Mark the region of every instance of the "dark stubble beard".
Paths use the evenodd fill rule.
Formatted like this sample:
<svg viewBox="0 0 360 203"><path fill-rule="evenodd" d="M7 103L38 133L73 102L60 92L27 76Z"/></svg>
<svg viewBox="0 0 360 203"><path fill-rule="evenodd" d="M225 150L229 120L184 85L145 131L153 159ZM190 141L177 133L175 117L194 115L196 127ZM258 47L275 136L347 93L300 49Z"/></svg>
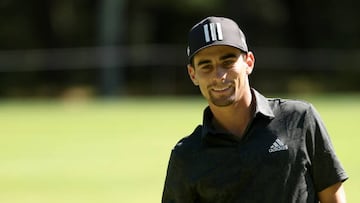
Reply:
<svg viewBox="0 0 360 203"><path fill-rule="evenodd" d="M211 103L215 105L215 106L222 107L226 107L231 105L234 104L235 100L235 90L236 89L232 88L231 93L225 95L217 96L213 95L212 91L210 90L209 89L209 94Z"/></svg>

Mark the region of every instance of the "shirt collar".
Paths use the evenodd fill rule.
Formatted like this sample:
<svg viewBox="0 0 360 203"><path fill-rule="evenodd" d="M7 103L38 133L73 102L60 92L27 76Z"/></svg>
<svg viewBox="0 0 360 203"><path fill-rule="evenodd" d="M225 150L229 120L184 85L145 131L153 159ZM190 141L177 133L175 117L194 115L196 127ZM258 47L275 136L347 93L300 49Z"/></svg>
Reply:
<svg viewBox="0 0 360 203"><path fill-rule="evenodd" d="M254 100L255 98L256 106L255 113L255 117L259 115L260 114L271 119L275 117L271 107L269 103L267 98L266 98L254 89L251 89L253 97Z"/></svg>
<svg viewBox="0 0 360 203"><path fill-rule="evenodd" d="M267 98L266 98L254 89L251 89L253 100L256 104L255 109L254 118L260 117L264 117L270 120L274 118L275 117ZM203 114L203 126L202 135L203 137L210 134L217 134L220 132L217 132L214 128L212 124L212 121L213 115L209 107L206 107Z"/></svg>

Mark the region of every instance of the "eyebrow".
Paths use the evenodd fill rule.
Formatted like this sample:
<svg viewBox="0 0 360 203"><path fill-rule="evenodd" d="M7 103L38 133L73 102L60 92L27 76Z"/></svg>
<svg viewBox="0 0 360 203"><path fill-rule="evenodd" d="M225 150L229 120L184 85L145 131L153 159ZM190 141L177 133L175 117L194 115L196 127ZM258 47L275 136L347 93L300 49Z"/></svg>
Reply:
<svg viewBox="0 0 360 203"><path fill-rule="evenodd" d="M237 56L237 55L233 53L230 53L226 54L220 57L220 60L225 60L231 58L236 58Z"/></svg>

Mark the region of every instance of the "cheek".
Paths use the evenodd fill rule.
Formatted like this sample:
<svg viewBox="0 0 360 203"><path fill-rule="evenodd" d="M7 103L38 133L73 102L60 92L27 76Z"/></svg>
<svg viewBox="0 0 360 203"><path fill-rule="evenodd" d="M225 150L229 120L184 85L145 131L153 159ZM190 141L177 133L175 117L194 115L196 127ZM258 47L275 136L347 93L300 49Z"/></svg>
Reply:
<svg viewBox="0 0 360 203"><path fill-rule="evenodd" d="M230 80L234 80L236 84L237 87L242 87L247 81L247 75L244 69L244 71L237 72L233 72L229 77Z"/></svg>
<svg viewBox="0 0 360 203"><path fill-rule="evenodd" d="M239 70L235 69L237 70L234 70L228 73L228 79L233 80L242 81L244 77L245 73L243 71Z"/></svg>
<svg viewBox="0 0 360 203"><path fill-rule="evenodd" d="M202 93L205 94L207 93L207 85L208 84L204 83L204 81L199 81L199 88Z"/></svg>
<svg viewBox="0 0 360 203"><path fill-rule="evenodd" d="M203 96L207 98L209 93L208 92L208 84L207 80L201 79L199 79L198 82L198 86Z"/></svg>
<svg viewBox="0 0 360 203"><path fill-rule="evenodd" d="M202 86L206 87L208 85L209 77L209 76L203 73L199 72L196 73L196 78L198 82L200 87Z"/></svg>

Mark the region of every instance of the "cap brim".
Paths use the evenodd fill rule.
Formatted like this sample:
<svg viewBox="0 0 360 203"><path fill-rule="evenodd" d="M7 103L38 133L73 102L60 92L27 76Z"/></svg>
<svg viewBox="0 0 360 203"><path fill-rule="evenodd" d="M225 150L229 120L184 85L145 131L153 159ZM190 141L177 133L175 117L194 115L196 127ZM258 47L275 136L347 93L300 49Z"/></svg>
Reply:
<svg viewBox="0 0 360 203"><path fill-rule="evenodd" d="M228 46L236 48L245 53L249 52L248 51L238 45L227 42L221 41L216 41L212 43L204 46L202 47L201 47L195 51L188 57L190 62L194 56L199 52L209 47L214 46Z"/></svg>

